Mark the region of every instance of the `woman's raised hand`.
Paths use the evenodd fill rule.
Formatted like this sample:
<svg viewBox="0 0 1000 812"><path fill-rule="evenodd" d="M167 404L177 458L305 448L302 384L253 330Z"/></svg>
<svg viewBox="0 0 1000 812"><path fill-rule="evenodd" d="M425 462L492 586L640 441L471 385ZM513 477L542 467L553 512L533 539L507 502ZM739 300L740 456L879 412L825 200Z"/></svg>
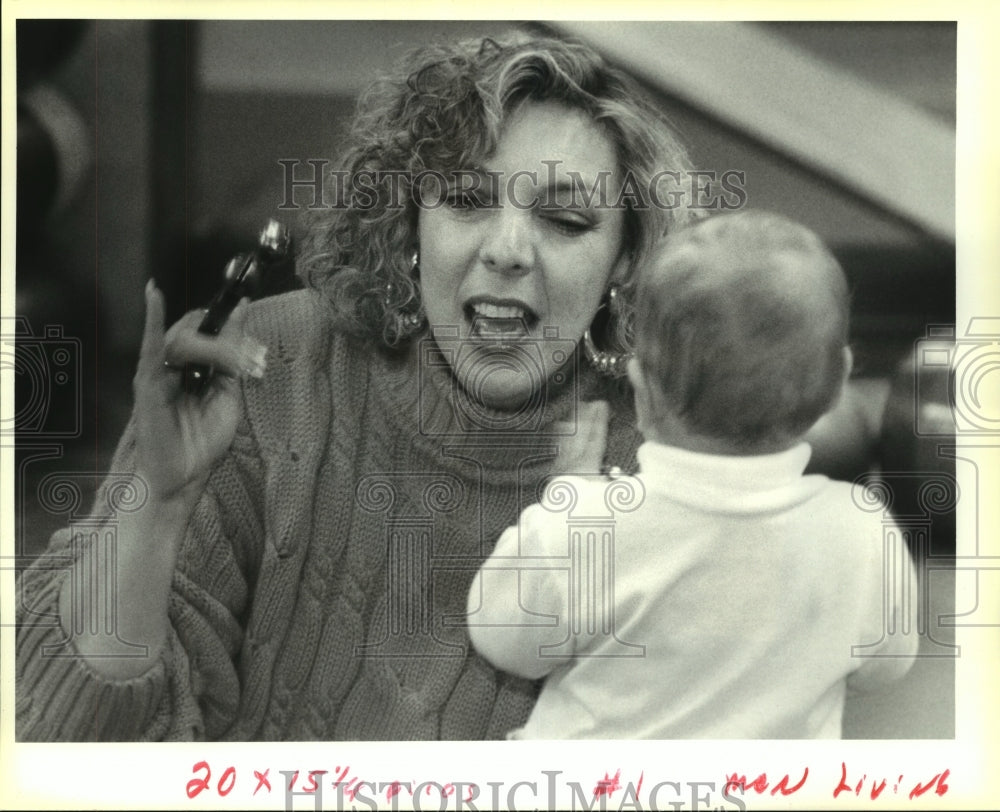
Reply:
<svg viewBox="0 0 1000 812"><path fill-rule="evenodd" d="M264 374L266 348L243 332L247 301L240 302L217 337L197 332L203 311L190 311L164 333L164 297L151 280L146 287L146 318L141 352L134 381L136 449L136 472L146 480L151 499L164 503L177 501L193 506L215 461L223 455L231 443L240 417L238 379L244 375L260 377ZM216 372L205 392L199 396L185 392L182 380L185 363L198 363L214 367Z"/></svg>
<svg viewBox="0 0 1000 812"><path fill-rule="evenodd" d="M142 346L134 383L135 409L136 475L144 479L150 494L143 510L119 515L115 558L109 558L103 545L87 545L82 552L78 571L84 574L84 590L78 590L75 578L65 578L60 595L61 625L94 670L112 679L132 679L149 670L158 661L154 653L167 645L169 596L177 555L192 512L213 464L225 453L233 439L240 416L238 378L245 375L263 376L266 349L243 332L247 304L241 301L217 337L197 332L204 313L191 311L164 333L164 299L151 280L146 287L146 317ZM214 367L216 371L203 395L187 393L182 382L185 363L197 363ZM100 589L114 571L118 603L109 605ZM150 657L134 657L135 645L149 646ZM79 617L92 618L90 623L80 624ZM72 631L86 625L83 634ZM123 641L132 649L123 652ZM114 635L104 632L115 627Z"/></svg>

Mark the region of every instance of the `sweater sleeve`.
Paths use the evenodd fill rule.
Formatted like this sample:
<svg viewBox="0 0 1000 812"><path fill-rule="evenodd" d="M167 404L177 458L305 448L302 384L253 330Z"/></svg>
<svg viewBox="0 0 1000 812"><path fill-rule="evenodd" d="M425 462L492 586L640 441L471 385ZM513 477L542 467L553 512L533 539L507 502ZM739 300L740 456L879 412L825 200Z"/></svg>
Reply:
<svg viewBox="0 0 1000 812"><path fill-rule="evenodd" d="M565 566L565 544L559 553L559 541L565 542L566 527L562 517L554 517L539 505L533 505L523 512L517 525L510 527L501 535L492 554L481 567L470 588L467 607L470 638L478 652L498 668L532 680L545 676L568 658L564 649L558 656L548 649L568 640L568 581Z"/></svg>
<svg viewBox="0 0 1000 812"><path fill-rule="evenodd" d="M55 534L46 552L20 575L17 640L17 739L24 741L84 741L189 740L218 737L233 720L241 691L234 661L244 638L240 620L248 604L248 584L257 566L262 529L259 454L246 422L242 421L229 453L216 466L188 525L173 577L168 610L170 625L167 643L147 672L122 682L107 678L92 669L63 630L59 617L59 598L65 579L73 577L82 543L80 527L70 527ZM118 446L111 471L133 471L134 436L130 425ZM96 509L87 523L88 534L101 538L113 537L113 517ZM107 504L111 476L100 489L96 505Z"/></svg>

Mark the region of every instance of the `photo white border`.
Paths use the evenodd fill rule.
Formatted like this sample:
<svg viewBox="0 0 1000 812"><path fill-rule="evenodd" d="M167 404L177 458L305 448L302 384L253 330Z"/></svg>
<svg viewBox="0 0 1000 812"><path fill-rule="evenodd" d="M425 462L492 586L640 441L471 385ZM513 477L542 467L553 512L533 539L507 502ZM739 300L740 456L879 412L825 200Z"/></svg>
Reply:
<svg viewBox="0 0 1000 812"><path fill-rule="evenodd" d="M642 809L651 785L671 781L681 785L679 797L669 787L660 791L661 803L678 799L691 809L691 782L716 782L716 790L703 808L736 808L718 794L727 772L738 771L752 779L765 771L773 783L787 772L793 784L809 766L809 779L801 791L785 799L766 794L746 798L747 808L989 808L995 804L994 774L1000 764L1000 702L996 686L1000 672L1000 625L990 628L956 628L957 643L963 647L956 678L956 733L954 741L734 742L567 742L411 743L34 745L14 743L14 644L11 626L4 626L0 651L0 803L7 808L285 808L281 792L251 797L252 770L269 768L273 785L279 770L329 770L350 766L350 775L375 780L452 781L504 782L508 790L517 781L539 782L537 796L523 786L514 796L526 807L546 805L544 770L561 772L559 784L574 780L590 787L608 771L621 770L622 785L643 776ZM3 7L2 266L0 305L3 315L13 315L15 149L14 82L14 19L18 17L211 18L215 17L374 18L534 19L679 19L958 20L957 201L958 332L975 316L1000 315L1000 128L993 104L1000 98L1000 11L988 2L872 2L673 3L665 2L566 3L542 9L537 3L505 2L494 15L457 3L263 3L5 2ZM988 493L998 493L994 452L984 451L980 474L980 515L969 515L968 501L959 503L959 555L966 554L973 529L988 546L996 544L997 515ZM205 759L213 766L213 787L225 766L237 765L238 789L222 799L212 790L190 800L184 792L194 764ZM906 787L947 769L949 792L908 800L905 793L890 795L892 785L901 774ZM13 621L15 592L12 568L0 570L0 610L5 625ZM852 781L867 777L860 799L849 793L831 798L845 762ZM12 505L13 455L5 448L0 467L4 504ZM9 558L13 546L14 510L0 510L2 555ZM980 611L1000 622L1000 588L980 595ZM13 376L0 379L0 407L7 418L12 412ZM886 778L891 786L876 802L868 799L868 780ZM611 796L607 808L618 809L624 795ZM996 586L997 572L984 575L983 584ZM334 808L334 795L326 790L324 808ZM297 798L296 809L313 809L307 799ZM428 796L426 808L438 808Z"/></svg>

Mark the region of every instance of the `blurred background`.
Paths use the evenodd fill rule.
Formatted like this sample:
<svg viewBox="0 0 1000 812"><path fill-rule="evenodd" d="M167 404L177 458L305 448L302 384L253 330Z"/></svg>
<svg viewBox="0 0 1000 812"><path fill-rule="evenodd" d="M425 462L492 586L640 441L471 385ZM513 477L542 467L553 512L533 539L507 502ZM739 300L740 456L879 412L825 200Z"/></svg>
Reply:
<svg viewBox="0 0 1000 812"><path fill-rule="evenodd" d="M335 165L357 95L373 77L413 47L439 38L502 35L516 28L582 38L636 76L662 106L701 170L744 172L748 206L783 212L816 230L839 256L852 285L856 379L886 423L879 446L837 460L835 474L848 480L869 473L895 479L895 514L914 521L922 555L945 563L954 551L954 516L946 500L930 511L917 496L928 479L953 477L953 463L941 452L942 433L916 431L919 409L947 403L947 375L920 367L913 348L931 342L947 348L955 311L954 165L956 78L955 23L557 23L397 21L267 21L18 20L17 25L18 153L16 319L4 319L4 340L17 335L17 555L28 559L41 550L51 532L85 512L131 411L131 381L141 336L144 282L152 275L167 294L171 317L207 303L230 256L251 246L268 217L279 217L297 238L312 192L299 185L288 209L285 161L296 161L296 178L311 178L310 159ZM948 630L935 628L924 659L889 701L878 697L849 705L846 734L857 737L953 737L953 669ZM952 609L954 586L951 577L940 577L928 619ZM77 483L70 502L53 497L51 484L59 478ZM271 293L296 285L290 274L274 283Z"/></svg>

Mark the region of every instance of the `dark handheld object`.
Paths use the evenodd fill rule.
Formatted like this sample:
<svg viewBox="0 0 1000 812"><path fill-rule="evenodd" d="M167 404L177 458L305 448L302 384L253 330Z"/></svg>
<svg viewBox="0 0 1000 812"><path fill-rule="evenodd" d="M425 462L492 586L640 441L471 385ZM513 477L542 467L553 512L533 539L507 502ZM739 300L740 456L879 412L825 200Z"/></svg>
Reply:
<svg viewBox="0 0 1000 812"><path fill-rule="evenodd" d="M280 223L272 219L261 233L257 248L249 254L238 254L227 265L224 285L212 300L198 329L200 333L213 336L219 333L241 299L252 294L261 287L264 275L270 266L285 259L289 251L290 239L286 228ZM209 365L192 363L185 365L183 383L185 390L192 394L201 395L206 389L215 370Z"/></svg>

